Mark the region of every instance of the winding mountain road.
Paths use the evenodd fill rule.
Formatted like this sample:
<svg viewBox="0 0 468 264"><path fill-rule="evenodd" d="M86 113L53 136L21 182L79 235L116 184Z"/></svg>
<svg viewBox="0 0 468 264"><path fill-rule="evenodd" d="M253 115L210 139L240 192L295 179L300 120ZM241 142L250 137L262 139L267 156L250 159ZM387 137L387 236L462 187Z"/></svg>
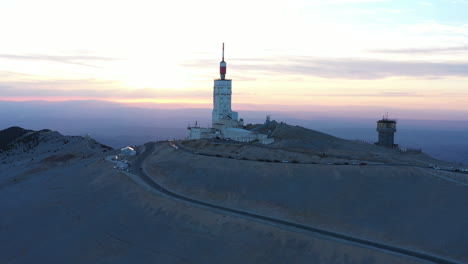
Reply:
<svg viewBox="0 0 468 264"><path fill-rule="evenodd" d="M322 229L281 219L266 216L237 209L235 209L187 197L167 189L156 182L153 178L149 176L145 168L145 163L148 157L154 153L157 147L163 147L168 143L146 143L144 152L139 154L138 159L134 162L133 169L133 173L140 177L145 183L155 190L174 199L211 210L236 216L255 221L260 222L287 229L293 229L317 234L339 240L345 243L353 243L365 247L387 252L399 254L425 261L444 264L456 264L457 262L437 256L381 243Z"/></svg>

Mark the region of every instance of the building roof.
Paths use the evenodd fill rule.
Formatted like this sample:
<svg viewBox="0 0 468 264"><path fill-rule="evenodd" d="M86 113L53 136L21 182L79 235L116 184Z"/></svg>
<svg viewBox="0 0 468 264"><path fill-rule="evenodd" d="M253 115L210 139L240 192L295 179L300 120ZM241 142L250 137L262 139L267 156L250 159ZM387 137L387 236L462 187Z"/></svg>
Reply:
<svg viewBox="0 0 468 264"><path fill-rule="evenodd" d="M223 129L226 130L234 132L239 132L248 133L252 133L254 132L244 129L240 128L236 128L231 127Z"/></svg>
<svg viewBox="0 0 468 264"><path fill-rule="evenodd" d="M395 120L384 118L385 119L378 120L377 123L397 123L397 121Z"/></svg>
<svg viewBox="0 0 468 264"><path fill-rule="evenodd" d="M133 151L135 150L131 147L128 146L124 148L121 148L121 151L128 150Z"/></svg>

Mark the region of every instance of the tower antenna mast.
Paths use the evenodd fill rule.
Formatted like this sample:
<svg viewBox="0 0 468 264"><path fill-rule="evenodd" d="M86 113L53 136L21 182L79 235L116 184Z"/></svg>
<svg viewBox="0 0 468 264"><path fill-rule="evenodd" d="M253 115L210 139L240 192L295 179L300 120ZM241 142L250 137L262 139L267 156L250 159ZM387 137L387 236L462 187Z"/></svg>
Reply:
<svg viewBox="0 0 468 264"><path fill-rule="evenodd" d="M224 60L224 43L223 41L222 50L222 61L220 63L220 78L221 80L225 80L226 71L226 67L227 65L225 61Z"/></svg>

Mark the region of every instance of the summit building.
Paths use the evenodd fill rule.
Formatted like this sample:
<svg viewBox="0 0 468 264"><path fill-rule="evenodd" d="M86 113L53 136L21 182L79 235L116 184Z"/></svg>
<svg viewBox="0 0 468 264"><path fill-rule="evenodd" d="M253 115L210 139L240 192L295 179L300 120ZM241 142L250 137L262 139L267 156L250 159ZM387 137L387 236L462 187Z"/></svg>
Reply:
<svg viewBox="0 0 468 264"><path fill-rule="evenodd" d="M226 79L227 65L224 59L224 44L223 42L222 55L222 60L220 63L220 78L214 80L213 99L212 122L212 128L203 128L196 125L188 127L189 131L189 135L188 139L209 139L214 138L225 139L243 142L258 142L264 144L272 143L275 139L267 137L267 135L243 129L244 123L243 119L239 119L237 112L233 111L231 107L232 99L232 79Z"/></svg>
<svg viewBox="0 0 468 264"><path fill-rule="evenodd" d="M231 110L231 106L232 94L232 80L226 78L227 65L224 59L224 44L223 42L222 60L220 63L220 78L215 80L214 81L213 99L212 122L212 127L215 128L221 129L229 127L237 128L243 126L243 120L238 120L238 113Z"/></svg>

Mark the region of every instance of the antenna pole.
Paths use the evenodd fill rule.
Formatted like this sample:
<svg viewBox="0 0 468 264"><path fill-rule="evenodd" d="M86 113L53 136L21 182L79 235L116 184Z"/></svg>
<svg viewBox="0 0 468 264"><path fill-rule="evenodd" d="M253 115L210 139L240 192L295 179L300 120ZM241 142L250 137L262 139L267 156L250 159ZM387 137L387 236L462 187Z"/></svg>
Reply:
<svg viewBox="0 0 468 264"><path fill-rule="evenodd" d="M224 43L223 41L222 50L222 61L220 63L220 78L221 80L225 80L226 70L226 62L224 60Z"/></svg>

